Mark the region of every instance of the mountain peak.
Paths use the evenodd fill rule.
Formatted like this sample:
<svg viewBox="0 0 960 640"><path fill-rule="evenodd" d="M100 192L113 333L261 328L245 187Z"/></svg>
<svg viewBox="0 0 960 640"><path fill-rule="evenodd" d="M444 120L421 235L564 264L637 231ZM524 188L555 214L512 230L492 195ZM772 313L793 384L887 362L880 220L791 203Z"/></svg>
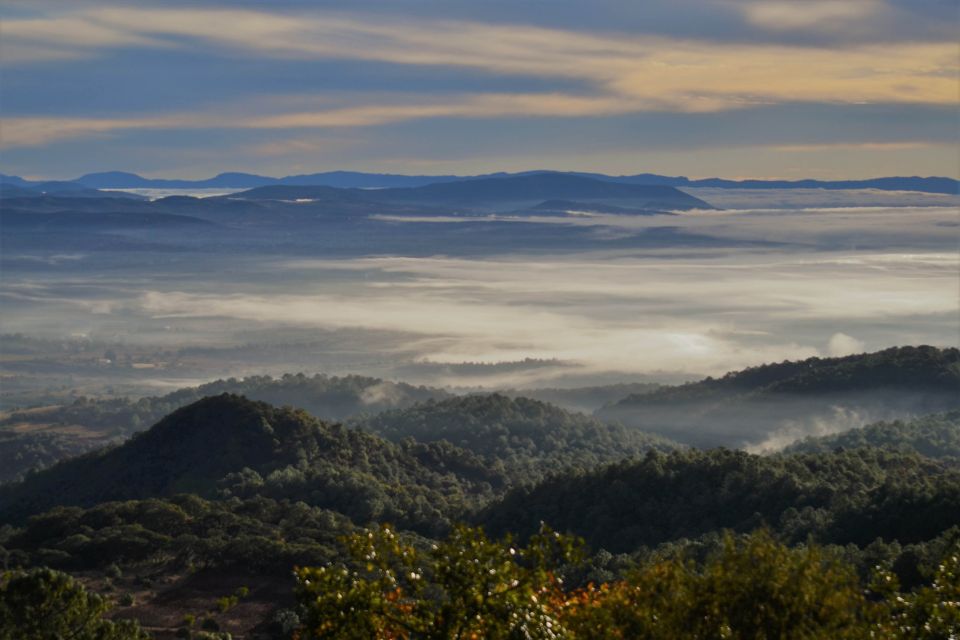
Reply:
<svg viewBox="0 0 960 640"><path fill-rule="evenodd" d="M138 434L118 447L98 451L63 462L29 477L26 481L11 488L13 499L1 499L3 517L15 517L39 503L48 504L88 505L105 500L119 500L165 496L185 492L212 495L221 479L227 474L246 468L262 470L269 465L284 465L284 454L297 450L297 439L317 431L321 424L303 412L285 408L280 409L236 395L223 394L202 399L172 413L144 432Z"/></svg>

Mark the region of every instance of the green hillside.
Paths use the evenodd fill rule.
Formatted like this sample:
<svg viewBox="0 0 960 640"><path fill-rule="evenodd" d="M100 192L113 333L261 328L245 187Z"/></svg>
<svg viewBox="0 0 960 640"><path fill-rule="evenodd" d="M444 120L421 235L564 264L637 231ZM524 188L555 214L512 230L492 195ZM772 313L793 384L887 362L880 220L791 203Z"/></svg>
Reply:
<svg viewBox="0 0 960 640"><path fill-rule="evenodd" d="M0 519L13 521L58 505L90 506L106 501L164 497L191 492L204 497L261 495L294 500L340 511L360 523L387 518L416 527L442 528L450 516L460 512L473 500L488 496L492 484L503 484L503 477L485 468L477 457L451 446L390 443L370 434L319 421L301 410L276 407L226 394L207 398L175 412L123 445L71 459L28 477L23 483L4 487L0 494Z"/></svg>
<svg viewBox="0 0 960 640"><path fill-rule="evenodd" d="M522 397L512 398L498 394L459 397L438 401L430 401L405 409L384 412L357 424L395 443L410 438L423 442L445 440L482 458L486 464L500 468L516 480L528 481L564 469L588 469L604 463L639 455L651 449L666 451L680 446L664 438L604 423L582 414L569 412L547 403Z"/></svg>
<svg viewBox="0 0 960 640"><path fill-rule="evenodd" d="M840 448L849 449L864 447L875 447L887 450L913 452L932 458L960 458L960 411L925 416L912 420L904 421L882 422L832 435L806 438L785 448L783 453L812 453L832 451Z"/></svg>
<svg viewBox="0 0 960 640"><path fill-rule="evenodd" d="M683 538L693 538L723 529L746 532L766 525L794 544L811 537L825 543L866 545L877 538L908 543L932 539L960 522L960 469L914 454L869 449L821 454L762 456L720 449L662 454L650 453L642 460L619 463L587 473L553 477L531 490L516 490L481 514L478 521L493 532L516 532L529 536L542 522L585 538L591 546L615 552L629 552Z"/></svg>

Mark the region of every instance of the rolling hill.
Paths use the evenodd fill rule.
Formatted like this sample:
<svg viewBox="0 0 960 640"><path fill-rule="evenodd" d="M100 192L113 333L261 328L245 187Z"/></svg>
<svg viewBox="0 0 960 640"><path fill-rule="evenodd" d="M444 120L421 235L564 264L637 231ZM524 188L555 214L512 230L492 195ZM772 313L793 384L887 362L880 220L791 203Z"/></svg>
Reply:
<svg viewBox="0 0 960 640"><path fill-rule="evenodd" d="M812 358L807 360L764 365L680 386L664 387L650 393L629 396L596 412L600 419L617 421L697 446L752 446L776 448L811 433L836 432L874 422L934 413L960 407L960 349L920 346L891 348L879 352L835 358Z"/></svg>
<svg viewBox="0 0 960 640"><path fill-rule="evenodd" d="M660 185L631 185L557 173L533 173L535 174L498 178L484 178L432 184L420 187L397 189L383 189L370 192L374 199L392 202L410 202L423 204L464 206L473 207L484 205L527 203L532 205L548 200L612 200L629 203L631 207L655 210L686 209L712 209L710 205L673 187Z"/></svg>
<svg viewBox="0 0 960 640"><path fill-rule="evenodd" d="M392 520L423 531L441 528L476 499L489 497L491 485L504 483L500 475L484 467L476 457L454 447L391 443L369 434L316 420L301 410L280 409L238 396L226 394L202 399L169 415L145 432L119 446L73 458L27 477L23 482L0 488L0 521L15 522L58 505L87 507L106 501L169 497L181 493L193 493L202 497L262 495L269 498L299 500L313 506L333 509L360 523L376 520Z"/></svg>
<svg viewBox="0 0 960 640"><path fill-rule="evenodd" d="M932 458L955 458L960 460L960 410L939 414L935 414L907 421L882 422L828 436L809 437L794 443L784 449L785 454L826 452L838 449L849 449L867 447L882 448L888 450L913 452Z"/></svg>
<svg viewBox="0 0 960 640"><path fill-rule="evenodd" d="M512 398L498 394L457 397L421 403L408 408L383 412L356 424L362 428L397 443L409 438L423 442L445 440L482 458L486 464L502 468L514 479L527 481L563 470L584 469L638 455L653 449L668 451L680 447L666 439L604 423L582 414L569 412L547 403L522 397Z"/></svg>
<svg viewBox="0 0 960 640"><path fill-rule="evenodd" d="M548 522L557 530L583 536L592 547L618 553L704 535L722 529L746 532L766 525L790 542L802 542L810 536L822 543L865 545L878 538L897 539L903 544L931 539L960 524L960 470L914 454L870 449L817 455L765 456L719 449L647 455L643 460L623 462L583 474L560 475L547 480L531 490L516 489L477 517L492 534L511 532L526 535L536 532L541 522Z"/></svg>

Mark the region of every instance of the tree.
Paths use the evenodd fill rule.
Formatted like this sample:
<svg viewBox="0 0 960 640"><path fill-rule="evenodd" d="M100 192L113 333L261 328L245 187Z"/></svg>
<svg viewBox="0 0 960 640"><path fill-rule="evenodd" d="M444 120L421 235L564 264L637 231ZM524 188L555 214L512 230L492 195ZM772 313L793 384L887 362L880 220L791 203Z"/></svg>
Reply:
<svg viewBox="0 0 960 640"><path fill-rule="evenodd" d="M480 529L457 526L446 540L423 552L401 540L390 526L383 526L378 530L359 533L344 539L352 564L297 569L298 595L304 611L302 639L366 639L373 638L441 640L468 638L502 639L513 638L546 639L564 637L555 611L551 607L561 587L551 569L580 555L578 545L573 539L553 533L544 527L524 548L516 548L509 537L502 542L490 541Z"/></svg>
<svg viewBox="0 0 960 640"><path fill-rule="evenodd" d="M895 576L885 571L879 572L874 589L885 596L890 609L886 630L891 638L938 640L955 640L960 637L960 545L956 545L946 553L936 570L931 584L923 586L914 591L903 594L897 592L898 583Z"/></svg>
<svg viewBox="0 0 960 640"><path fill-rule="evenodd" d="M585 589L572 593L562 606L561 622L578 638L656 640L687 639L782 639L799 640L888 637L878 632L886 610L884 604L867 601L853 567L830 557L817 546L792 549L776 542L768 532L761 530L739 541L727 533L722 550L700 567L681 557L658 561L641 567L624 581Z"/></svg>
<svg viewBox="0 0 960 640"><path fill-rule="evenodd" d="M67 574L45 568L28 571L8 571L0 579L0 640L20 640L27 638L34 640L146 640L150 637L133 621L106 621L102 616L109 608L108 603L97 594L87 592L81 584Z"/></svg>

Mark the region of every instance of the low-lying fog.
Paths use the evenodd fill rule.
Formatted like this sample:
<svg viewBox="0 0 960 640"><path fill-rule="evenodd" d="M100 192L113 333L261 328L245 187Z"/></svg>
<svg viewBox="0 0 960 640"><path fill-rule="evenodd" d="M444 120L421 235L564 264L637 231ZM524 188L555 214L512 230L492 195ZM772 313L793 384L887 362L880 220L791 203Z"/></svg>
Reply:
<svg viewBox="0 0 960 640"><path fill-rule="evenodd" d="M375 245L354 258L188 252L129 254L8 254L18 267L2 275L3 332L58 339L68 337L161 348L218 347L205 369L202 363L182 372L192 378L261 372L358 372L438 385L533 387L713 375L759 363L821 355L839 355L905 344L957 345L960 271L957 244L960 223L955 197L875 192L697 190L697 195L727 210L644 217L601 215L534 218L534 229L558 225L589 227L593 240L617 239L616 248L524 253L522 237L501 252L478 256L450 255L444 246L432 246L433 257L382 256ZM441 218L384 219L401 233L418 233L444 223ZM468 234L471 225L510 224L509 215L485 220L448 219ZM716 240L702 248L672 241L687 233ZM166 385L176 372L157 372ZM651 243L651 232L663 233L662 242ZM631 248L630 238L644 238Z"/></svg>

